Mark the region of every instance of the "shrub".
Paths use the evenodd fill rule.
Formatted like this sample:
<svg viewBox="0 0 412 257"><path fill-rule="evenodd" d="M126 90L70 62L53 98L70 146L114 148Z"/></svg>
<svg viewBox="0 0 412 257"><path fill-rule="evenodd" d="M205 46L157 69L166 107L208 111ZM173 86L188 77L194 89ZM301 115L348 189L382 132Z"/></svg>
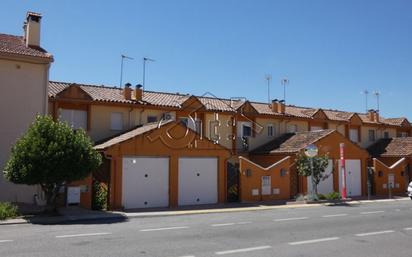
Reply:
<svg viewBox="0 0 412 257"><path fill-rule="evenodd" d="M318 194L318 199L321 200L325 200L328 198L326 196L322 194Z"/></svg>
<svg viewBox="0 0 412 257"><path fill-rule="evenodd" d="M330 193L326 195L325 194L326 199L331 200L337 200L341 199L341 196L339 192L332 192Z"/></svg>
<svg viewBox="0 0 412 257"><path fill-rule="evenodd" d="M17 206L16 208L16 206L6 202L4 203L0 202L0 220L4 220L8 218L13 218L17 216L18 216Z"/></svg>
<svg viewBox="0 0 412 257"><path fill-rule="evenodd" d="M95 181L94 180L93 186L92 210L102 210L107 209L107 199L108 193L107 195L107 190L104 184L99 183L101 182Z"/></svg>

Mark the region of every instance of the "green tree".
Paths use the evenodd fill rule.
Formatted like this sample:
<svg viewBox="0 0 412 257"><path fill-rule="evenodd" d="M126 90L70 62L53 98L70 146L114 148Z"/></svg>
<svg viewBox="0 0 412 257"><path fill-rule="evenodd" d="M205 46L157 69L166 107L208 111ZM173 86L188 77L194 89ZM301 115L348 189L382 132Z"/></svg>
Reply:
<svg viewBox="0 0 412 257"><path fill-rule="evenodd" d="M325 175L325 171L328 166L329 162L329 158L328 155L320 156L318 156L311 158L302 153L301 152L298 156L296 163L297 167L297 170L299 175L307 177L312 176L312 181L313 189L316 195L317 195L318 191L317 189L318 185ZM312 170L312 164L313 166L313 173Z"/></svg>
<svg viewBox="0 0 412 257"><path fill-rule="evenodd" d="M11 156L6 165L4 173L6 178L10 181L17 184L40 185L45 194L47 205L49 211L55 210L56 206L56 198L60 189L64 184L83 179L87 177L90 173L101 165L101 155L93 149L92 143L86 134L83 129L74 130L66 123L60 122L56 122L49 116L37 116L35 121L29 128L25 135L19 139L13 147L11 152Z"/></svg>

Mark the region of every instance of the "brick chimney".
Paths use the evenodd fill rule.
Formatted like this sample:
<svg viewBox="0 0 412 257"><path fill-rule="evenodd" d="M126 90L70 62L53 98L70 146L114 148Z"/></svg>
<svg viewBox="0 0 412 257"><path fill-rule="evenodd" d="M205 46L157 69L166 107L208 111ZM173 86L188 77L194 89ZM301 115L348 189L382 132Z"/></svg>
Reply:
<svg viewBox="0 0 412 257"><path fill-rule="evenodd" d="M284 114L285 112L285 105L284 100L279 100L275 99L273 100L272 101L271 108L273 112Z"/></svg>
<svg viewBox="0 0 412 257"><path fill-rule="evenodd" d="M378 122L380 121L379 112L377 110L371 109L368 112L368 117L371 122Z"/></svg>
<svg viewBox="0 0 412 257"><path fill-rule="evenodd" d="M123 93L125 100L133 100L131 99L132 93L131 85L130 83L126 83L124 89L123 88Z"/></svg>
<svg viewBox="0 0 412 257"><path fill-rule="evenodd" d="M143 97L143 88L141 84L137 84L139 85L136 85L135 94L136 101L141 101Z"/></svg>
<svg viewBox="0 0 412 257"><path fill-rule="evenodd" d="M26 20L23 26L24 32L24 39L26 46L29 46L40 47L40 42L41 22L41 18L42 18L41 14L32 12L27 12L26 19Z"/></svg>

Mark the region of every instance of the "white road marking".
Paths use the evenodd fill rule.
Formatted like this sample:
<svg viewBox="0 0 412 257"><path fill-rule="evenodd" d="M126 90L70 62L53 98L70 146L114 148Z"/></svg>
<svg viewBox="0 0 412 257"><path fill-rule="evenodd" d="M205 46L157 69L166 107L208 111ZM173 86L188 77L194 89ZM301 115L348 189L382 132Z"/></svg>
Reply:
<svg viewBox="0 0 412 257"><path fill-rule="evenodd" d="M96 236L109 235L113 233L103 232L101 233L94 233L80 234L64 235L56 236L56 238L68 238L79 237Z"/></svg>
<svg viewBox="0 0 412 257"><path fill-rule="evenodd" d="M331 215L327 215L321 216L324 218L339 217L347 216L349 214L333 214Z"/></svg>
<svg viewBox="0 0 412 257"><path fill-rule="evenodd" d="M247 252L262 250L273 248L270 246L258 246L260 247L255 247L239 249L231 250L216 252L214 253L217 255L222 255L231 254Z"/></svg>
<svg viewBox="0 0 412 257"><path fill-rule="evenodd" d="M246 222L229 223L227 223L213 224L209 226L216 227L230 226L237 225L241 225L250 224L253 222L249 222L245 221Z"/></svg>
<svg viewBox="0 0 412 257"><path fill-rule="evenodd" d="M168 227L160 228L146 229L138 230L141 232L146 232L157 231L172 230L185 229L190 228L186 226L182 226L180 227Z"/></svg>
<svg viewBox="0 0 412 257"><path fill-rule="evenodd" d="M341 238L337 237L331 237L327 238L323 238L310 240L294 242L287 243L290 245L297 245L310 244L323 242L330 241L338 240Z"/></svg>
<svg viewBox="0 0 412 257"><path fill-rule="evenodd" d="M186 256L179 256L182 257L196 257L193 255L188 255Z"/></svg>
<svg viewBox="0 0 412 257"><path fill-rule="evenodd" d="M362 212L359 214L363 215L374 214L380 213L383 213L385 211L372 211L368 212Z"/></svg>
<svg viewBox="0 0 412 257"><path fill-rule="evenodd" d="M403 228L405 229L403 230L407 231L412 230L412 227Z"/></svg>
<svg viewBox="0 0 412 257"><path fill-rule="evenodd" d="M223 223L221 224L213 224L210 226L215 227L230 226L235 225L235 223Z"/></svg>
<svg viewBox="0 0 412 257"><path fill-rule="evenodd" d="M396 231L393 230L386 230L384 231L380 231L374 232L364 233L356 234L354 235L360 237L369 236L378 235L392 233Z"/></svg>
<svg viewBox="0 0 412 257"><path fill-rule="evenodd" d="M402 210L400 209L395 209L396 212L400 212Z"/></svg>
<svg viewBox="0 0 412 257"><path fill-rule="evenodd" d="M0 240L0 243L13 242L13 240Z"/></svg>
<svg viewBox="0 0 412 257"><path fill-rule="evenodd" d="M273 220L276 222L287 221L302 220L308 219L308 217L298 217L296 218L291 218L277 219Z"/></svg>

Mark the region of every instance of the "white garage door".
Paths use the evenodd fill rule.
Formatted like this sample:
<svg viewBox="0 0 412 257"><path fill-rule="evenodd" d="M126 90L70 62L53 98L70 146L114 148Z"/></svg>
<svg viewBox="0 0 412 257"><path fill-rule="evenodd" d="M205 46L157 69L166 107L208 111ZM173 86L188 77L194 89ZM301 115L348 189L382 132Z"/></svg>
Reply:
<svg viewBox="0 0 412 257"><path fill-rule="evenodd" d="M217 158L179 158L179 177L178 181L179 185L178 200L179 205L213 204L218 202L218 185L217 187L218 180L217 176L218 164Z"/></svg>
<svg viewBox="0 0 412 257"><path fill-rule="evenodd" d="M169 158L149 157L127 157L123 159L123 174L122 178L123 186L123 191L122 196L124 209L156 207L169 207Z"/></svg>
<svg viewBox="0 0 412 257"><path fill-rule="evenodd" d="M333 174L332 172L333 170L333 161L331 160L329 160L329 164L324 173L325 179L320 181L317 188L319 194L324 194L322 195L328 194L332 192L334 192ZM311 178L310 176L307 178L308 192L310 192L312 183Z"/></svg>
<svg viewBox="0 0 412 257"><path fill-rule="evenodd" d="M347 196L361 196L362 192L361 191L361 160L347 160L345 161L346 171L346 180ZM342 189L342 175L340 161L339 163L339 184L340 192Z"/></svg>

